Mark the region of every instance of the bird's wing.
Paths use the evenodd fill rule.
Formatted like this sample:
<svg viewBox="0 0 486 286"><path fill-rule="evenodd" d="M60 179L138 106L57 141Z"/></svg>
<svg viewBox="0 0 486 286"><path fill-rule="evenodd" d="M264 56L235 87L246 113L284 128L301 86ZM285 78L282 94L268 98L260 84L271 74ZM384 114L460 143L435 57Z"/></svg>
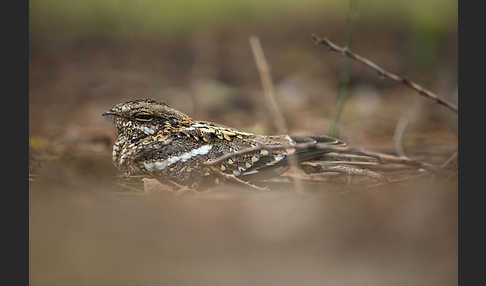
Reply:
<svg viewBox="0 0 486 286"><path fill-rule="evenodd" d="M290 148L286 149L268 150L261 150L259 156L259 160L249 169L242 173L242 177L247 180L259 180L269 178L280 175L288 169L289 165L289 155L294 154L296 157L298 163L315 159L317 159L330 151L311 148L307 149L301 149L297 150ZM302 143L324 143L335 146L347 146L344 142L335 138L327 136L294 136L282 135L280 136L257 136L255 139L258 143L269 146L282 145L290 145Z"/></svg>

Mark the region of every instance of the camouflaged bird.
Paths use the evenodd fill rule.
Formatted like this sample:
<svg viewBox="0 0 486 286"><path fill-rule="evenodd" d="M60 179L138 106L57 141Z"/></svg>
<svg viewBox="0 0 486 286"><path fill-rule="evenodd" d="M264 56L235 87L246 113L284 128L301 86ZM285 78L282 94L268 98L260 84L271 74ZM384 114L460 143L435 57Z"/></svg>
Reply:
<svg viewBox="0 0 486 286"><path fill-rule="evenodd" d="M220 181L221 173L232 175L248 182L269 178L282 174L288 167L288 155L295 154L298 162L317 158L326 152L321 150L297 150L290 148L278 150L259 150L245 154L233 156L211 168L205 163L227 154L252 147L264 145L291 145L304 142L319 142L344 146L346 145L337 139L325 136L290 136L286 135L272 136L257 135L230 128L214 123L194 120L187 115L170 107L166 104L149 99L142 99L118 104L109 110L102 113L103 116L112 116L118 135L113 147L112 157L114 165L128 176L141 175L155 178L162 182L169 180L178 184L195 188L212 185Z"/></svg>

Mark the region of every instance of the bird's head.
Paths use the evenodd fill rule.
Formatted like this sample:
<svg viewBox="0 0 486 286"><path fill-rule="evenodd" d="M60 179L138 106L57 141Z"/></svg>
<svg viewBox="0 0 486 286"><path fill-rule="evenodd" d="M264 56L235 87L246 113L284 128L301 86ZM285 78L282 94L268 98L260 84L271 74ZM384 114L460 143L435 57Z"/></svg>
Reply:
<svg viewBox="0 0 486 286"><path fill-rule="evenodd" d="M183 113L172 108L166 104L150 99L140 99L117 104L110 109L102 113L102 116L111 116L118 133L126 136L134 141L155 134L161 130L167 130L171 128L177 128L191 124L192 120L190 117Z"/></svg>

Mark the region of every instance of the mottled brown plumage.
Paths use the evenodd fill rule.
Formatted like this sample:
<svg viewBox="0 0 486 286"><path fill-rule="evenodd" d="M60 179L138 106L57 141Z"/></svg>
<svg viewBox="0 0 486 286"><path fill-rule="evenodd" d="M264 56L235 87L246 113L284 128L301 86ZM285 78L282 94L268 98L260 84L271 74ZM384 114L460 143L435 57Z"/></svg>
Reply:
<svg viewBox="0 0 486 286"><path fill-rule="evenodd" d="M185 186L199 187L211 185L219 181L221 176L216 173L221 172L232 175L246 181L250 181L280 175L288 165L287 156L294 153L298 161L311 160L322 155L324 151L314 150L297 152L293 149L273 150L261 150L246 154L233 157L216 166L218 172L203 163L219 158L223 155L255 146L266 145L285 145L313 141L344 145L341 141L334 138L324 136L294 137L286 135L274 136L257 135L241 131L210 122L200 121L195 121L187 115L170 107L167 104L148 99L131 101L118 104L102 114L106 116L112 116L118 135L113 148L113 164L128 175L143 175L163 181L169 180Z"/></svg>

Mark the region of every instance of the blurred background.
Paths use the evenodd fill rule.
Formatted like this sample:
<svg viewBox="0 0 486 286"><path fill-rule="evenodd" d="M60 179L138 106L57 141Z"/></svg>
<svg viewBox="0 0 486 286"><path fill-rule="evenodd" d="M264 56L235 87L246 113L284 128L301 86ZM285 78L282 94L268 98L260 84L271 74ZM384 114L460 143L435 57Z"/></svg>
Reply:
<svg viewBox="0 0 486 286"><path fill-rule="evenodd" d="M292 134L332 134L355 146L395 154L394 136L399 125L405 128L401 140L405 154L418 159L446 160L457 148L457 115L401 85L379 77L375 72L314 44L309 35L315 33L370 59L388 70L413 80L457 105L457 1L447 0L345 0L264 0L237 0L145 1L97 0L74 1L32 0L30 4L30 60L29 69L31 285L294 285L298 283L305 285L455 285L457 281L457 177L424 179L397 185L366 189L331 186L307 186L309 193L302 196L285 187L270 193L257 193L244 189L222 187L203 196L177 197L161 192L139 192L121 188L116 182L117 171L111 164L111 148L115 135L111 122L100 116L101 112L122 101L148 97L165 102L197 119L208 120L256 133L276 134L249 43L250 35L260 39L273 78L277 100Z"/></svg>

